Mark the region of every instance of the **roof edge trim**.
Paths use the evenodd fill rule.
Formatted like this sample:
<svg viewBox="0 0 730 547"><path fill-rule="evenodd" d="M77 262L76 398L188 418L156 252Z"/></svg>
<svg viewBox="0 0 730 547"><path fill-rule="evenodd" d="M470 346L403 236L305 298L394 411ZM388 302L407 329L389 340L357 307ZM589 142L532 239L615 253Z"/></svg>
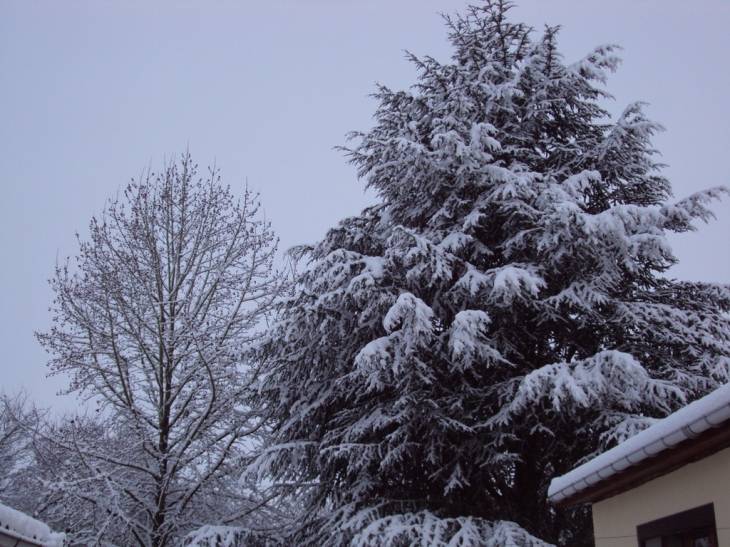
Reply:
<svg viewBox="0 0 730 547"><path fill-rule="evenodd" d="M554 478L548 491L548 498L553 504L558 504L580 492L621 472L678 445L686 440L695 438L703 432L721 425L730 419L730 384L726 384L708 395L688 405L613 448L560 477Z"/></svg>

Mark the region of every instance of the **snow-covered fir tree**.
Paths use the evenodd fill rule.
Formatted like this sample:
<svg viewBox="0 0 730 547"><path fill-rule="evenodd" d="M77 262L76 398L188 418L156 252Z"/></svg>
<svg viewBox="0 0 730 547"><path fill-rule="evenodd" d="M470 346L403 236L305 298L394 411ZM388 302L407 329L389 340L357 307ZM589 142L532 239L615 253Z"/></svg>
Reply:
<svg viewBox="0 0 730 547"><path fill-rule="evenodd" d="M619 65L615 46L601 46L574 64L567 64L557 49L557 28L546 28L542 35L508 20L509 1L488 0L447 21L454 50L451 63L410 57L421 75L411 92L379 88L375 128L353 135L358 145L345 151L382 202L333 228L319 245L294 252L308 265L298 279L298 294L282 304L282 317L261 349L268 368L261 392L275 421L275 439L252 470L299 494L307 511L291 538L294 545L417 546L588 545L592 540L587 509L555 509L545 499L550 480L730 378L730 286L669 280L664 274L676 262L665 234L693 230L692 220L709 220L708 202L726 190L718 187L675 202L650 140L662 127L646 118L640 103L630 104L614 122L600 105L608 75Z"/></svg>

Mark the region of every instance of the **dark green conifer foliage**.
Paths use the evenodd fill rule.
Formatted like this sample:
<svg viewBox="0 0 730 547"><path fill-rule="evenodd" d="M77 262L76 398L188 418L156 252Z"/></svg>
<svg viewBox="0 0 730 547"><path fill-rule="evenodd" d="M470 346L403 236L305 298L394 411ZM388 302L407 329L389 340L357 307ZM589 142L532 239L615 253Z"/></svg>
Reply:
<svg viewBox="0 0 730 547"><path fill-rule="evenodd" d="M585 545L591 542L589 515L584 508L557 510L545 500L550 480L730 378L730 287L668 280L663 275L676 261L664 235L693 229L692 220L712 217L705 204L725 190L708 190L675 203L649 138L663 128L645 117L640 103L630 104L613 123L597 101L609 96L602 86L619 64L615 46L601 46L576 63L566 64L557 48L558 28L546 28L541 37L526 26L508 21L509 2L489 0L447 21L454 50L452 63L411 57L421 76L411 92L379 87L375 128L352 136L360 142L346 153L382 203L340 223L316 247L299 249L295 256L308 259L296 296L283 305L283 317L260 350L269 364L262 394L276 420L275 441L258 461L258 469L301 496L308 511L294 539L297 544L361 546L438 545L461 537L459 545L539 545L541 540L561 545Z"/></svg>

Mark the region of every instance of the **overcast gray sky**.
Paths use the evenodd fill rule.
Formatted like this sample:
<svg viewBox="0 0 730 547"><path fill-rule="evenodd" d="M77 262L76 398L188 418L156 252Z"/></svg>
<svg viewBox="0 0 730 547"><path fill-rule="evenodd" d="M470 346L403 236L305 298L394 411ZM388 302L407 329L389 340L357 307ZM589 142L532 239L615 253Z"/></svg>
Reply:
<svg viewBox="0 0 730 547"><path fill-rule="evenodd" d="M119 188L151 162L153 169L188 147L202 169L216 161L224 181L240 196L246 181L258 191L283 247L316 241L341 218L357 213L373 199L334 146L344 145L347 131L370 129L376 104L369 96L377 82L399 90L414 84L416 72L404 59L404 50L447 61L450 51L440 14L464 9L462 0L318 0L106 1L6 0L0 3L0 386L12 394L24 386L38 403L71 409L76 400L53 395L67 384L65 378L45 378L47 357L33 337L33 331L49 328L52 293L48 285L56 259L76 254L75 232L85 236L90 219ZM615 115L634 99L652 103L646 112L668 129L654 141L669 166L666 170L678 199L703 188L729 183L725 168L730 142L730 0L522 0L511 16L541 29L544 23L562 25L560 44L567 61L576 61L601 43L622 44L624 65L607 87L618 100L608 106ZM671 273L679 278L730 283L730 201L714 206L719 220L695 233L670 239L682 263Z"/></svg>

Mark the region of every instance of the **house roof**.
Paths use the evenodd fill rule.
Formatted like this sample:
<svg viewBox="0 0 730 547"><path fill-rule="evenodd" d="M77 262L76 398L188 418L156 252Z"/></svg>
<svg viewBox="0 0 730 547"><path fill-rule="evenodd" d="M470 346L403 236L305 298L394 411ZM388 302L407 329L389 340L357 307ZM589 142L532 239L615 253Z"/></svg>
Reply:
<svg viewBox="0 0 730 547"><path fill-rule="evenodd" d="M568 505L604 499L679 467L697 457L730 444L730 383L688 405L613 448L560 477L554 478L548 490L548 499L558 505ZM662 458L654 459L660 453Z"/></svg>
<svg viewBox="0 0 730 547"><path fill-rule="evenodd" d="M41 547L62 547L65 540L65 534L61 533L53 533L48 525L10 507L0 504L0 534L3 534L16 540L16 545L29 545Z"/></svg>

